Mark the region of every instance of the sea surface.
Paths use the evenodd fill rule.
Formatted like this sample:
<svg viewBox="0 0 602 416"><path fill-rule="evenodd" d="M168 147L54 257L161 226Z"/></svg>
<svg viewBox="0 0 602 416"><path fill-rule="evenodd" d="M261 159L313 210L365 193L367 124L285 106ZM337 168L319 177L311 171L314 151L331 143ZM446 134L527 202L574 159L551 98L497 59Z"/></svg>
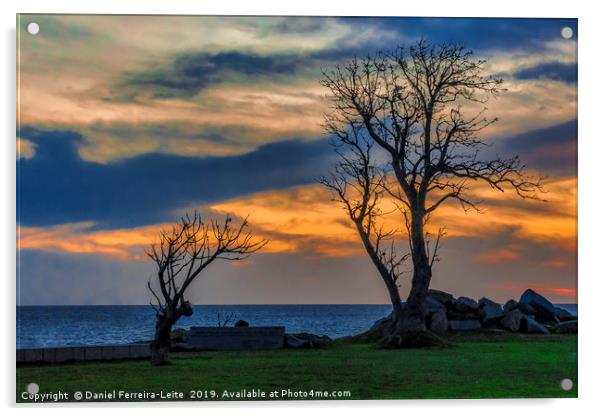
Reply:
<svg viewBox="0 0 602 416"><path fill-rule="evenodd" d="M133 305L129 306L17 306L17 348L30 348L76 346L111 344L124 344L152 339L154 326L154 311L150 306ZM309 332L320 335L327 335L333 338L356 334L366 330L377 320L389 314L392 309L390 305L353 305L194 305L194 314L190 317L182 317L174 327L179 328L188 328L192 326L217 326L230 317L229 327L238 319L243 319L253 326L285 326L287 332ZM559 305L577 315L577 304Z"/></svg>

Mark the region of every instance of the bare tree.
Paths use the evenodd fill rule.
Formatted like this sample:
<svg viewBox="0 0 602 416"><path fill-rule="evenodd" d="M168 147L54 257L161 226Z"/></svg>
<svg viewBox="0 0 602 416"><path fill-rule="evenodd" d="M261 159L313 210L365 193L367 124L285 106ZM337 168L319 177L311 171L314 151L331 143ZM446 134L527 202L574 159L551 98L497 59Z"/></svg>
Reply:
<svg viewBox="0 0 602 416"><path fill-rule="evenodd" d="M191 316L193 312L191 304L185 298L186 291L194 280L212 263L217 260L233 261L245 259L262 248L268 241L254 239L252 234L248 229L248 223L246 219L235 227L232 222L232 218L227 215L223 221L214 220L204 221L199 213L195 212L191 215L186 214L169 230L161 232L159 242L150 246L145 252L156 264L157 269L156 276L148 282L148 287L154 299L151 303L156 313L155 337L151 345L151 361L154 366L167 363L171 341L170 337L173 326L181 316Z"/></svg>
<svg viewBox="0 0 602 416"><path fill-rule="evenodd" d="M483 156L482 151L487 144L481 135L482 130L498 120L485 118L484 102L501 92L502 79L484 75L486 61L474 58L472 52L460 45L452 44L435 45L421 40L410 47L401 46L393 51L351 61L323 72L322 84L331 92L332 110L326 116L326 130L342 145L356 152L357 147L350 143L349 137L355 136L377 148L385 155L386 161L383 166L391 180L382 178L377 185L398 202L407 228L413 269L410 292L396 329L407 335L425 332L425 304L440 234L431 254L425 230L425 222L444 202L457 201L465 210L478 208L478 203L471 194L471 184L480 181L499 191L512 188L522 198L536 198L541 188L541 178L528 175L518 156L508 158ZM470 116L463 107L481 107ZM355 167L361 169L363 161L355 158Z"/></svg>

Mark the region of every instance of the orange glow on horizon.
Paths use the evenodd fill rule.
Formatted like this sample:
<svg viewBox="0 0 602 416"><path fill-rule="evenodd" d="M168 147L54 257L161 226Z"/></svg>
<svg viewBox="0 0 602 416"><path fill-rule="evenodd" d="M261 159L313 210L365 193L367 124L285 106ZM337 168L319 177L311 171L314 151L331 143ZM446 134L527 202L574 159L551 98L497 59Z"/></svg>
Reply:
<svg viewBox="0 0 602 416"><path fill-rule="evenodd" d="M256 237L270 240L261 253L303 253L309 255L339 257L362 255L364 251L356 231L340 206L332 200L329 192L319 185L309 185L283 190L265 192L223 202L202 208L210 216L220 217L228 213L241 219L249 215L250 227ZM449 237L478 237L483 238L508 230L521 239L539 244L550 244L571 252L575 250L577 234L576 178L560 178L547 184L546 202L525 200L508 193L493 192L487 186L475 187L474 191L476 198L484 200L484 214L466 213L459 207L451 203L442 205L427 228L431 232L435 232L439 226L444 225ZM18 243L21 249L34 249L64 251L72 253L96 253L124 259L128 258L137 259L144 258L144 248L155 242L161 230L170 227L170 224L156 224L128 229L106 230L91 230L92 223L73 223L50 228L30 227L21 227ZM485 263L495 263L520 259L520 247L507 247L487 252L476 253L477 259ZM399 213L393 212L382 218L386 229L403 230ZM549 261L544 264L553 267L563 267L562 261ZM400 230L397 237L402 244L406 244L406 238ZM391 201L384 200L384 204L393 206Z"/></svg>

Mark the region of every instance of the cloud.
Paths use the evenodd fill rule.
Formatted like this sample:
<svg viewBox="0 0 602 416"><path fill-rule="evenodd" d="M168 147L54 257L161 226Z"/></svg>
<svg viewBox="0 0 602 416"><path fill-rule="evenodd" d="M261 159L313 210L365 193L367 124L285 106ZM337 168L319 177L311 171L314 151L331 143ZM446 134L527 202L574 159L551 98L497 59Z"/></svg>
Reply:
<svg viewBox="0 0 602 416"><path fill-rule="evenodd" d="M529 169L538 170L547 174L564 175L577 175L577 150L578 124L576 118L566 122L543 128L529 131L512 136L498 139L497 144L504 153L520 155L522 160L526 163Z"/></svg>
<svg viewBox="0 0 602 416"><path fill-rule="evenodd" d="M165 68L154 69L146 72L126 73L123 80L113 89L112 94L117 94L117 100L135 100L140 96L145 96L156 99L169 98L189 98L194 96L201 90L222 82L236 80L240 83L256 82L258 80L283 76L293 76L302 62L300 57L289 55L282 55L262 56L255 54L230 51L214 54L189 52L180 54Z"/></svg>
<svg viewBox="0 0 602 416"><path fill-rule="evenodd" d="M161 224L144 227L139 227L127 229L98 231L93 229L94 223L71 223L63 225L50 227L27 227L19 226L18 233L18 250L32 250L71 253L76 254L98 254L110 258L125 260L126 259L145 259L144 248L155 242L161 230L167 229L168 224Z"/></svg>
<svg viewBox="0 0 602 416"><path fill-rule="evenodd" d="M549 62L545 62L534 66L521 69L515 72L513 75L516 79L522 80L535 79L545 79L564 82L571 84L575 84L577 81L577 63Z"/></svg>
<svg viewBox="0 0 602 416"><path fill-rule="evenodd" d="M177 156L152 153L112 163L102 164L80 160L77 149L85 140L79 133L64 131L42 131L24 127L19 134L36 144L36 155L31 159L19 159L17 163L19 187L18 192L18 219L22 225L43 226L92 221L103 227L134 226L157 223L173 219L182 209L271 189L280 189L313 182L331 166L334 155L326 139L312 141L292 140L263 145L251 152L236 156L210 157Z"/></svg>
<svg viewBox="0 0 602 416"><path fill-rule="evenodd" d="M562 40L559 35L561 26L576 26L575 20L517 19L360 18L171 16L46 16L27 15L21 18L19 30L24 30L26 23L41 18L42 36L21 36L20 87L18 112L22 124L48 129L77 131L86 137L86 144L80 147L80 155L87 160L104 163L154 152L184 155L242 154L265 143L293 137L310 138L321 135L322 114L328 107L325 90L319 86L320 70L337 63L422 37L435 42L457 40L476 50L476 56L491 60L489 67L492 73L510 73L547 62L576 63L576 40ZM574 118L576 113L576 87L563 82L539 79L510 79L507 85L509 91L488 104L491 115L502 120L487 131L491 135L508 135ZM235 129L254 133L231 138L228 145L206 145L204 131ZM156 126L164 126L168 134L152 134Z"/></svg>
<svg viewBox="0 0 602 416"><path fill-rule="evenodd" d="M479 51L521 51L526 53L539 52L543 49L548 47L547 43L552 40L562 40L560 33L563 27L568 26L572 28L575 34L573 39L577 39L577 19L491 18L448 18L426 17L407 18L393 17L370 17L368 18L346 18L342 21L348 22L359 21L365 19L378 24L384 28L416 38L423 37L436 42L457 42L465 44Z"/></svg>
<svg viewBox="0 0 602 416"><path fill-rule="evenodd" d="M30 159L35 155L35 145L31 142L25 139L17 138L16 146L17 152L17 159L21 158Z"/></svg>

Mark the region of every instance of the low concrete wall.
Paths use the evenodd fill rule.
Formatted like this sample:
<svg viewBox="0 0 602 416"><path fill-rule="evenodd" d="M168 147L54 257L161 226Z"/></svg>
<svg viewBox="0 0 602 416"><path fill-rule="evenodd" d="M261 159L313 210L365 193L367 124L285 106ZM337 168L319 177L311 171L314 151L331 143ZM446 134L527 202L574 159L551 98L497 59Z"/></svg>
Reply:
<svg viewBox="0 0 602 416"><path fill-rule="evenodd" d="M16 359L17 363L31 363L38 362L55 363L73 361L106 361L128 359L146 358L150 357L150 348L149 344L132 344L127 345L92 346L82 347L49 348L33 349L17 349L16 354Z"/></svg>
<svg viewBox="0 0 602 416"><path fill-rule="evenodd" d="M187 335L186 347L202 350L259 350L278 349L283 348L284 342L285 328L281 326L273 327L191 327Z"/></svg>

